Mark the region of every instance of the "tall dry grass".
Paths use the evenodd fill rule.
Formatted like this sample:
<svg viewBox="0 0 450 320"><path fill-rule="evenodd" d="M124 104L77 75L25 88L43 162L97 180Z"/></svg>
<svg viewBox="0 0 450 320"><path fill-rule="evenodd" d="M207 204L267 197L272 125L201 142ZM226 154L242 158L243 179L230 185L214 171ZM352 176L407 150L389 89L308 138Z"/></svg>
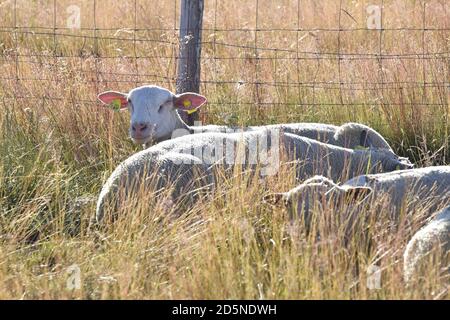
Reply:
<svg viewBox="0 0 450 320"><path fill-rule="evenodd" d="M96 233L88 232L88 226L95 209L95 202L74 209L79 198L97 196L102 184L117 164L138 149L127 138L128 114L113 114L94 103L97 92L107 89L126 91L139 84L152 83L174 89L177 42L175 1L146 2L138 0L136 26L134 20L134 1L97 0L95 20L92 1L76 1L81 9L82 30L56 30L69 36L53 36L53 27L65 28L67 16L66 7L74 1L58 1L54 17L54 1L18 1L14 15L14 1L0 1L0 61L2 72L0 84L0 134L0 298L275 298L298 299L327 298L362 299L399 298L448 298L448 280L431 267L422 283L406 288L403 282L401 256L407 241L423 222L424 209L416 208L414 216L403 219L394 228L386 215L375 215L377 209L369 208L367 213L379 218L367 225L360 225L349 243L343 244L343 231L328 222L340 212L328 212L314 224L321 235L320 241L300 227L291 226L284 210L263 205L258 200L269 190L288 190L295 185L292 173L286 172L261 186L259 182L248 183L237 178L221 182L213 200L204 200L177 219L168 219L149 194L140 194L141 200L130 203L117 222ZM258 31L257 47L283 50L258 50L259 61L254 59L255 31L215 31L211 30L256 28L255 2L209 0L205 3L202 61L202 92L211 101L201 115L206 123L244 124L313 121L339 124L348 121L358 121L372 126L383 134L399 154L408 156L418 165L449 164L449 2L434 0L426 1L426 28L448 28L441 31L384 31L382 35L382 54L407 54L448 52L433 59L383 59L380 65L376 59L324 59L324 55L299 55L315 59L297 59L297 52L379 53L380 31ZM259 29L339 28L339 1L259 1L258 24ZM387 28L423 28L422 1L385 1L383 24ZM341 28L365 28L367 1L342 1ZM382 286L379 291L366 288L366 268L373 263L382 268ZM81 270L81 290L67 290L68 268L75 263ZM440 87L412 88L404 83L412 81L448 84ZM158 40L163 42L124 40L133 38ZM316 83L311 86L294 86L295 83ZM241 48L221 45L224 43L245 46ZM339 88L329 82L343 82Z"/></svg>

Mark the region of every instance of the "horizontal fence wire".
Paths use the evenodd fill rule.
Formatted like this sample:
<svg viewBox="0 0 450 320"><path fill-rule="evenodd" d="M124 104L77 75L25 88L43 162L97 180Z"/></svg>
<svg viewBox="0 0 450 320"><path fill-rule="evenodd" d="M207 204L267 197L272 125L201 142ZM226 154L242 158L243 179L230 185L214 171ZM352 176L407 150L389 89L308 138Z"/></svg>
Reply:
<svg viewBox="0 0 450 320"><path fill-rule="evenodd" d="M33 95L21 96L16 95L9 97L3 97L3 100L12 99L25 99L46 101L50 100L61 101L67 100L65 97L43 96L31 96ZM269 103L261 102L258 104L265 105L272 105L303 106L342 106L342 103L277 103L271 102ZM400 103L392 103L392 105L397 106L434 106L441 105L438 103L425 103L415 102L413 103L404 102ZM380 106L384 104L380 103L362 102L360 103L353 103L345 104L345 106ZM210 100L209 104L214 105L223 105L228 106L237 104L233 102L211 101ZM86 104L97 104L99 102L85 99L77 99L76 102ZM239 102L239 104L248 105L254 105L256 102Z"/></svg>
<svg viewBox="0 0 450 320"><path fill-rule="evenodd" d="M422 4L423 16L422 27L385 27L383 21L379 27L374 29L366 27L344 27L341 23L341 13L348 14L342 7L342 0L339 9L339 25L330 28L316 27L301 27L300 13L297 17L297 27L286 28L261 26L258 22L263 14L257 0L255 8L255 27L220 27L217 22L218 9L218 0L213 1L213 27L206 27L202 29L203 34L210 32L212 36L202 40L197 44L203 47L202 64L213 64L213 73L202 75L201 87L212 86L218 91L220 87L231 86L238 88L254 87L255 93L253 101L209 101L209 105L229 105L344 106L381 106L387 103L382 99L387 90L421 90L421 98L416 101L393 102L389 100L390 105L409 106L434 106L448 104L448 97L450 90L449 76L433 81L429 80L427 65L433 62L450 65L450 51L445 50L449 47L437 48L430 52L426 46L425 35L448 35L450 28L445 26L439 28L427 26L426 19L426 0ZM66 77L71 77L75 74L84 77L82 81L102 87L106 84L119 84L138 85L155 82L162 82L174 84L177 78L174 67L171 73L158 74L153 72L145 72L145 68L139 65L140 61L167 60L175 64L180 58L177 51L179 40L175 37L180 31L177 21L177 0L174 0L173 27L137 27L137 2L134 0L134 27L98 27L96 16L97 0L93 0L94 14L93 27L80 26L76 29L56 25L56 1L54 1L53 25L45 26L24 26L17 23L17 0L13 4L13 20L10 26L0 26L0 36L3 40L10 38L10 46L2 46L0 53L0 65L15 64L14 72L4 72L0 77L3 87L11 82L22 83L32 82L49 83L58 83ZM338 63L338 74L334 80L327 81L316 79L312 81L302 81L299 77L288 80L269 80L261 76L262 64L266 62L280 64L293 62L300 71L299 62L324 63ZM416 52L384 52L384 35L388 32L417 32L422 34L422 48ZM314 32L327 33L336 33L338 41L337 50L302 50L298 42L301 33L309 34ZM400 80L390 81L385 79L385 63L411 63L420 63L423 76L421 80ZM379 36L378 46L374 47L372 52L348 52L342 46L342 35L365 32ZM266 101L262 96L264 88L284 89L312 90L313 101L304 102L299 100L295 102ZM377 81L350 81L343 76L347 63L372 63L376 63L380 77ZM267 33L285 32L295 34L298 44L284 48L262 45L261 35ZM232 64L238 62L246 63L255 67L244 80L234 76L228 79L218 76L218 64ZM48 37L48 42L53 44L54 50L29 50L20 46L19 39L33 40ZM379 102L369 100L365 102L345 101L342 92L365 92L371 92L380 96ZM52 77L32 76L23 76L21 70L24 66L47 67L56 70ZM36 96L5 92L2 99L61 100L65 98L54 95ZM114 64L116 59L132 60L133 67L125 72L104 70L104 65ZM117 55L103 54L100 47L105 43L126 46L131 45L132 49ZM317 90L340 91L339 102L315 101ZM217 33L233 34L242 33L250 34L247 43L218 40ZM80 41L84 43L77 54L64 52L57 47L63 41ZM148 44L172 47L170 53L165 52L145 54L145 49L140 47ZM428 102L425 97L428 89L442 90L442 99L438 102ZM72 63L69 76L58 72L59 63ZM92 59L94 66L75 67L77 58L82 62ZM98 104L95 99L77 99L77 103ZM84 46L87 41L92 41L94 46L88 47ZM300 0L298 0L297 7L300 12ZM226 54L218 52L222 50L228 50ZM132 36L123 36L126 32ZM169 36L161 37L161 33Z"/></svg>
<svg viewBox="0 0 450 320"><path fill-rule="evenodd" d="M450 28L435 28L431 27L419 28L406 27L390 28L383 27L378 29L358 28L269 28L202 28L203 31L220 32L312 32L316 31L331 32L343 32L366 31L378 32L383 31L450 31ZM132 28L126 27L120 28L116 27L106 28L93 28L82 27L75 29L78 31L128 31L175 31L177 32L181 30L187 31L186 29L174 27L170 28ZM22 26L13 27L9 26L0 26L0 30L26 29L35 30L60 30L73 31L73 28L63 27L52 27L34 26L30 27Z"/></svg>

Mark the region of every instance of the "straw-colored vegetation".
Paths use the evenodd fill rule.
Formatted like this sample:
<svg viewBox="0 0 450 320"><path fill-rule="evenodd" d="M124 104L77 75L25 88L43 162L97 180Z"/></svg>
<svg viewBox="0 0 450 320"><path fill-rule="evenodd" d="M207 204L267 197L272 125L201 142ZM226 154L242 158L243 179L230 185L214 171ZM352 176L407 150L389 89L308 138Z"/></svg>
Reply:
<svg viewBox="0 0 450 320"><path fill-rule="evenodd" d="M340 212L325 212L313 222L314 232L307 233L300 224L291 226L285 211L262 204L259 200L270 190L285 191L296 185L291 171L286 168L262 186L257 180L250 183L239 177L221 182L212 200L200 201L193 209L176 219L166 216L150 193L143 192L122 208L119 220L96 232L88 232L88 224L95 211L95 202L74 209L74 199L97 196L103 183L117 164L139 149L127 138L128 113L112 113L95 103L96 94L104 89L126 90L143 83L157 84L174 89L178 32L174 31L180 1L95 1L75 0L52 1L1 0L0 5L0 105L0 298L87 298L188 298L381 299L408 298L449 299L448 278L440 276L438 268L430 266L423 281L407 288L402 279L402 254L408 240L424 221L422 208L392 224L387 215L376 215L372 206L350 239L344 239L343 227L335 222ZM210 101L201 114L204 123L251 124L312 121L339 124L348 121L358 121L372 126L386 137L398 154L407 156L419 166L449 163L449 92L450 2L443 0L427 0L424 20L422 1L384 1L383 24L384 28L409 28L415 30L379 31L370 30L344 31L349 29L366 27L368 1L343 1L339 16L339 1L259 0L256 45L260 48L277 48L281 50L255 50L256 1L223 1L207 0L205 6L202 57L202 92ZM382 269L381 290L368 290L366 268L373 263ZM65 29L68 15L66 7L76 3L81 9L81 30ZM68 268L74 264L81 269L81 289L67 289ZM283 31L279 29L339 29L339 22L343 31ZM389 56L378 61L373 55L381 53ZM327 53L342 53L341 59Z"/></svg>

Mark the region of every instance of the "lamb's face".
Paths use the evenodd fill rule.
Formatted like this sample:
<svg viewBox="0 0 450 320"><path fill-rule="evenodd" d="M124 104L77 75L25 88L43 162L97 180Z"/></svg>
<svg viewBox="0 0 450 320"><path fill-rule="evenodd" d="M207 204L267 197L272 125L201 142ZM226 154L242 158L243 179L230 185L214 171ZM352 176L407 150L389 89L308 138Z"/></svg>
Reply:
<svg viewBox="0 0 450 320"><path fill-rule="evenodd" d="M154 141L159 141L170 135L176 127L176 111L173 104L174 95L168 90L163 88L147 86L131 90L128 95L128 107L131 113L129 133L135 143L144 144Z"/></svg>
<svg viewBox="0 0 450 320"><path fill-rule="evenodd" d="M157 86L144 86L133 89L128 93L122 93L114 91L107 91L98 95L98 98L103 104L116 111L128 109L131 113L130 126L129 131L131 137L136 144L147 144L151 142L158 142L166 139L170 139L175 129L183 126L182 121L177 114L177 110L190 113L195 111L206 102L206 98L198 94L189 92L176 95L164 88Z"/></svg>
<svg viewBox="0 0 450 320"><path fill-rule="evenodd" d="M302 215L308 215L309 211L315 208L321 208L327 199L329 192L337 186L330 180L322 176L316 176L305 181L301 184L287 192L270 194L264 197L263 201L271 204L284 206L292 217L298 217Z"/></svg>
<svg viewBox="0 0 450 320"><path fill-rule="evenodd" d="M305 218L309 216L310 211L323 210L323 206L328 204L329 192L332 187L321 183L310 183L301 185L287 192L285 196L284 203L289 213L293 218L297 217L304 216Z"/></svg>
<svg viewBox="0 0 450 320"><path fill-rule="evenodd" d="M376 149L377 154L378 153L382 153L384 158L383 157L382 165L385 172L388 172L398 170L410 169L414 168L414 165L410 162L408 158L400 157L398 156L393 152L389 150L385 149Z"/></svg>

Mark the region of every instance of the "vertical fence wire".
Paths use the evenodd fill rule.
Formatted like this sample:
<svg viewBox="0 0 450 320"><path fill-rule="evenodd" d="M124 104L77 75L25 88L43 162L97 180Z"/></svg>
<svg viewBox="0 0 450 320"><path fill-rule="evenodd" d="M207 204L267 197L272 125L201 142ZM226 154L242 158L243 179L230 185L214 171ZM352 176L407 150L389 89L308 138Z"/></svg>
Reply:
<svg viewBox="0 0 450 320"><path fill-rule="evenodd" d="M15 49L14 47L15 57L15 74L16 86L18 86L19 80L20 79L19 74L19 58L18 39L18 34L17 15L17 0L14 0L13 9L13 15L14 35L14 43Z"/></svg>
<svg viewBox="0 0 450 320"><path fill-rule="evenodd" d="M99 85L98 87L99 81L99 73L98 60L100 56L99 54L98 39L99 39L97 35L97 0L93 0L93 22L94 26L93 30L94 38L94 55L95 75L95 81L94 85L97 92L99 92Z"/></svg>
<svg viewBox="0 0 450 320"><path fill-rule="evenodd" d="M134 19L133 24L134 22L133 37L133 45L134 61L135 75L134 79L135 83L135 86L138 86L139 82L139 73L138 60L139 58L137 52L136 39L136 35L138 31L137 24L137 0L134 0Z"/></svg>
<svg viewBox="0 0 450 320"><path fill-rule="evenodd" d="M296 58L297 78L297 82L299 83L301 82L300 77L300 61L299 56L300 28L300 13L301 15L300 6L300 1L302 0L297 0L297 19L296 46ZM297 86L298 101L301 101L301 88Z"/></svg>
<svg viewBox="0 0 450 320"><path fill-rule="evenodd" d="M217 85L218 79L218 71L217 50L217 44L216 46L217 40L217 32L218 34L217 27L217 20L218 4L218 0L214 0L214 12L213 33L213 44L212 42L213 50L213 60L214 58L213 67L215 87L214 89L216 93L217 91L218 93L218 83Z"/></svg>
<svg viewBox="0 0 450 320"><path fill-rule="evenodd" d="M384 85L385 81L383 67L383 44L384 16L384 0L381 0L380 9L380 21L379 32L378 53L378 65L379 69L380 87L381 96L380 97L381 103L381 107L384 108L385 106L385 94ZM379 114L380 116L381 111L382 110L377 110Z"/></svg>
<svg viewBox="0 0 450 320"><path fill-rule="evenodd" d="M254 41L254 51L255 75L255 79L254 83L255 87L255 98L254 103L256 104L258 111L258 112L260 116L262 111L260 108L261 104L260 97L259 74L259 61L258 40L258 34L259 28L258 30L259 10L259 0L255 0L256 2L255 16Z"/></svg>
<svg viewBox="0 0 450 320"><path fill-rule="evenodd" d="M422 14L422 64L422 72L423 86L422 99L422 103L426 103L426 85L427 81L426 79L425 50L426 45L425 43L426 23L426 0L423 0L422 5L423 3Z"/></svg>
<svg viewBox="0 0 450 320"><path fill-rule="evenodd" d="M341 62L342 58L341 53L341 33L342 25L341 27L342 9L343 11L342 5L342 1L344 0L340 0L339 4L338 21L338 26L339 30L338 31L337 42L338 50L337 48L338 56L337 54L338 66L338 71L339 91L339 96L340 102L343 106L344 104L342 90L342 83L341 66Z"/></svg>
<svg viewBox="0 0 450 320"><path fill-rule="evenodd" d="M53 79L57 80L58 82L58 71L57 73L58 67L57 46L57 37L56 33L57 25L57 9L56 0L54 0L53 3L53 30L52 28L53 36L53 51L52 49L53 55L53 64L52 69L54 74ZM53 106L55 103L54 101L50 101L50 102ZM45 101L46 100L43 100L43 105Z"/></svg>
<svg viewBox="0 0 450 320"><path fill-rule="evenodd" d="M55 62L55 66L56 66L57 50L57 41L56 37L57 21L57 11L56 0L54 0L53 3L53 50Z"/></svg>
<svg viewBox="0 0 450 320"><path fill-rule="evenodd" d="M177 1L180 1L178 0L173 0L173 31L172 35L174 40L178 37L177 28L177 22L178 18L177 13ZM174 61L173 72L174 75L177 74L178 62L178 57L177 53L178 47L178 42L174 41L171 47L172 47L172 57ZM166 79L170 88L171 82L170 84L170 79Z"/></svg>

